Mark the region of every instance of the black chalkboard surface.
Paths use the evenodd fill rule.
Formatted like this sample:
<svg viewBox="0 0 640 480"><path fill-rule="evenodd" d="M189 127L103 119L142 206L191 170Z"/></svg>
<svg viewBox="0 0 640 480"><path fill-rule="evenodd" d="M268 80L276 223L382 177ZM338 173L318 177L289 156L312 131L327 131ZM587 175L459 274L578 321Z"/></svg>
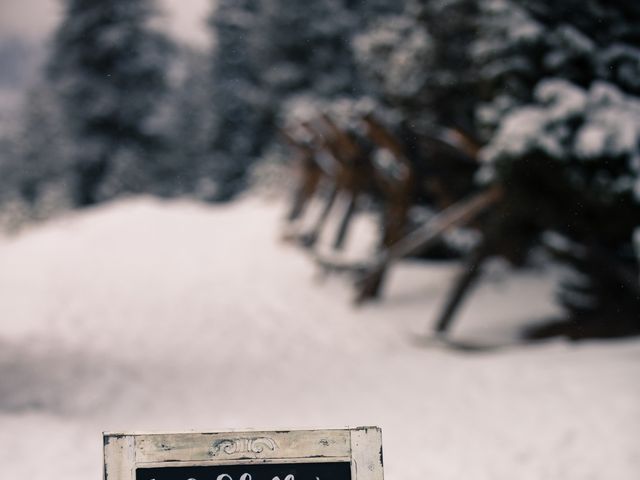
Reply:
<svg viewBox="0 0 640 480"><path fill-rule="evenodd" d="M350 462L328 462L326 463L291 463L285 464L257 463L242 465L215 465L182 467L178 466L170 466L158 468L137 468L136 473L136 480L351 480Z"/></svg>

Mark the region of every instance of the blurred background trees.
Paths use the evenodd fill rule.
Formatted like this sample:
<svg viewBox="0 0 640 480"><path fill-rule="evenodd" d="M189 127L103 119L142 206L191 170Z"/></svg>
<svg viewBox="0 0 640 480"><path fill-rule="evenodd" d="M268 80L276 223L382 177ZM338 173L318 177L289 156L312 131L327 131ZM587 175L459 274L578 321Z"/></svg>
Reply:
<svg viewBox="0 0 640 480"><path fill-rule="evenodd" d="M215 45L213 53L211 87L213 94L212 108L216 118L211 136L212 163L214 164L217 189L214 199L227 200L246 187L247 171L253 165L276 139L276 124L289 98L308 98L309 102L361 95L364 89L360 80L351 46L352 38L369 20L398 8L385 6L385 2L357 2L341 0L321 0L308 4L287 0L248 0L240 2L221 0L209 20Z"/></svg>
<svg viewBox="0 0 640 480"><path fill-rule="evenodd" d="M623 280L638 277L638 264L633 258L633 232L640 222L640 197L638 193L638 159L640 132L637 73L640 66L640 9L624 2L510 2L496 1L483 3L475 57L486 97L478 109L478 129L484 129L488 141L483 156L496 178L508 187L521 217L530 222L535 236L554 231L570 240L570 245L551 247L555 254L574 267L577 275L563 285L559 293L560 301L569 310L571 319L580 320L585 330L602 328L601 318L616 310L620 324L637 330L640 306L636 282Z"/></svg>
<svg viewBox="0 0 640 480"><path fill-rule="evenodd" d="M102 2L82 0L70 0L66 2L65 16L54 38L54 47L49 60L49 75L57 90L73 147L71 164L72 186L71 197L76 206L87 206L126 192L142 192L150 189L157 167L155 157L164 145L159 116L166 91L166 77L168 40L150 26L154 10L153 1L146 0Z"/></svg>
<svg viewBox="0 0 640 480"><path fill-rule="evenodd" d="M212 40L210 49L195 49L169 39L157 26L154 0L63 0L64 16L54 36L45 71L26 99L20 118L12 127L4 127L0 139L1 200L29 212L41 210L50 201L63 207L83 207L131 193L194 197L208 201L229 201L248 187L251 168L260 163L286 160L287 151L279 147L278 127L286 123L293 105L363 105L375 106L396 129L400 124L417 138L443 128L457 129L481 145L476 187L503 184L510 204L509 214L493 226L505 235L517 229L523 232L518 248L526 253L532 246L543 245L579 273L558 291L572 318L601 316L601 312L615 310L631 324L638 324L638 260L633 241L640 219L640 6L628 1L432 0L371 1L323 0L306 3L290 0L219 0L212 8L208 22Z"/></svg>

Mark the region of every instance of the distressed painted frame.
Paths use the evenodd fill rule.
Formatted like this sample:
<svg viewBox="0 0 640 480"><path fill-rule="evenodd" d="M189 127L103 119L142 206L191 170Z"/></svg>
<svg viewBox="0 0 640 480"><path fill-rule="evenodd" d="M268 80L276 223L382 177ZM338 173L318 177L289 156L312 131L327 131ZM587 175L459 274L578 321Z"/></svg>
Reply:
<svg viewBox="0 0 640 480"><path fill-rule="evenodd" d="M136 469L140 467L164 467L280 463L350 462L351 468L351 480L383 480L383 466L381 429L377 427L360 427L344 429L273 431L192 432L186 433L103 433L104 457L104 467L103 480L135 480Z"/></svg>

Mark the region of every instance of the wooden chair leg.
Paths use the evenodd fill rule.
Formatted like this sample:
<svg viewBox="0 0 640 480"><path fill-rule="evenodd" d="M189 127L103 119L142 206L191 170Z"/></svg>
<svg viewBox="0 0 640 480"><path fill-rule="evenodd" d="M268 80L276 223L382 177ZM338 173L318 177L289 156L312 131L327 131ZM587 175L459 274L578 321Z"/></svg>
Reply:
<svg viewBox="0 0 640 480"><path fill-rule="evenodd" d="M349 198L347 208L343 217L340 224L333 246L334 250L341 250L344 246L350 223L356 210L357 204L357 193L352 193Z"/></svg>
<svg viewBox="0 0 640 480"><path fill-rule="evenodd" d="M367 274L365 278L360 281L357 289L357 293L355 301L356 304L361 304L369 300L374 299L379 297L386 276L387 268L386 264Z"/></svg>
<svg viewBox="0 0 640 480"><path fill-rule="evenodd" d="M287 216L287 222L293 222L301 217L308 202L310 198L307 193L306 185L302 185L297 188L294 193L292 202L290 210Z"/></svg>
<svg viewBox="0 0 640 480"><path fill-rule="evenodd" d="M308 167L302 172L300 182L294 192L290 210L287 216L287 220L291 223L298 219L303 215L306 208L318 189L321 178L320 172Z"/></svg>
<svg viewBox="0 0 640 480"><path fill-rule="evenodd" d="M410 205L409 201L403 201L391 205L386 211L383 230L383 237L382 246L385 252L387 251L402 238L406 227ZM356 303L362 303L370 299L378 298L380 296L386 275L387 269L387 262L381 262L376 269L363 279L359 287L356 299Z"/></svg>
<svg viewBox="0 0 640 480"><path fill-rule="evenodd" d="M382 244L383 248L390 248L404 237L406 233L408 221L409 213L411 206L410 198L406 195L401 195L400 198L393 199L386 208L383 230L383 237Z"/></svg>
<svg viewBox="0 0 640 480"><path fill-rule="evenodd" d="M331 189L324 208L312 231L302 236L301 241L304 246L309 248L314 246L319 236L337 197L338 188L335 184Z"/></svg>
<svg viewBox="0 0 640 480"><path fill-rule="evenodd" d="M292 204L289 212L287 216L287 222L291 223L300 218L302 215L308 201L304 194L305 192L303 188L300 188L295 191L293 198Z"/></svg>
<svg viewBox="0 0 640 480"><path fill-rule="evenodd" d="M472 285L480 278L483 264L489 256L489 251L483 243L472 253L471 259L467 263L465 269L457 279L453 287L450 291L444 307L436 323L436 332L440 335L444 335L450 327L457 311L466 297L470 293Z"/></svg>

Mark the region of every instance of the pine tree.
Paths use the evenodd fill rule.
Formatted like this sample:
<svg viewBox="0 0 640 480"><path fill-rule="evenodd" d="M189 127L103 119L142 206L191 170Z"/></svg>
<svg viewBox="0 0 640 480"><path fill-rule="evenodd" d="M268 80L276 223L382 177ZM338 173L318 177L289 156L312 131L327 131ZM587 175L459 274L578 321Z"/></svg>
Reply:
<svg viewBox="0 0 640 480"><path fill-rule="evenodd" d="M244 187L247 170L259 157L275 136L275 124L291 97L326 100L344 96L351 97L358 95L363 91L351 49L351 38L373 18L398 8L397 4L378 0L371 2L355 2L351 0L320 0L308 3L291 0L223 0L218 3L210 22L215 37L216 49L213 61L214 76L213 87L214 91L213 106L216 112L216 125L213 132L213 161L218 189L218 199L228 199Z"/></svg>
<svg viewBox="0 0 640 480"><path fill-rule="evenodd" d="M211 182L212 171L210 136L215 115L212 106L211 70L208 52L204 52L192 47L182 46L175 58L169 100L167 107L168 112L166 129L169 145L160 157L161 163L159 170L163 173L157 177L154 191L163 196L188 195L208 201L213 193Z"/></svg>
<svg viewBox="0 0 640 480"><path fill-rule="evenodd" d="M633 235L640 217L640 104L637 76L640 66L640 8L626 2L574 2L495 0L485 4L481 34L476 46L488 101L478 109L478 119L493 137L484 152L489 174L506 187L511 205L508 218L526 232L530 242L541 241L544 232L553 232L564 238L569 248L548 245L560 260L573 267L580 281L565 281L558 296L579 328L572 335L594 332L616 334L640 330L640 299L639 264L633 253Z"/></svg>
<svg viewBox="0 0 640 480"><path fill-rule="evenodd" d="M261 45L256 45L256 58L258 70L261 74L261 82L265 89L278 97L306 91L322 98L329 98L341 93L351 93L359 87L354 84L354 67L351 57L348 41L356 26L358 19L357 13L347 8L342 0L320 0L309 3L301 3L295 0L262 0L260 19L256 30L257 38L261 40Z"/></svg>
<svg viewBox="0 0 640 480"><path fill-rule="evenodd" d="M634 2L596 0L586 3L573 0L562 2L523 0L488 0L480 3L479 32L472 46L475 62L482 86L481 90L485 103L478 111L478 120L489 133L493 132L501 119L509 110L532 101L535 86L543 79L555 77L564 79L585 89L595 80L603 80L612 83L625 92L636 95L640 94L640 48L639 24L640 8Z"/></svg>
<svg viewBox="0 0 640 480"><path fill-rule="evenodd" d="M148 177L153 169L153 155L162 141L155 124L157 108L162 103L165 86L165 63L168 40L150 25L155 13L153 0L65 0L64 17L55 35L53 52L49 62L49 71L60 92L65 118L75 144L72 172L74 180L73 195L76 206L86 206L122 191L139 191L148 187Z"/></svg>
<svg viewBox="0 0 640 480"><path fill-rule="evenodd" d="M20 199L33 208L50 185L57 183L64 183L65 174L69 167L70 144L64 124L64 120L57 101L56 94L47 84L37 84L29 90L24 103L19 122L19 128L14 137L15 146L12 159L14 176L12 180L13 188L17 189Z"/></svg>
<svg viewBox="0 0 640 480"><path fill-rule="evenodd" d="M476 35L477 0L407 0L398 4L403 7L401 12L389 12L373 21L371 27L355 38L354 43L358 64L363 72L378 85L378 92L387 102L400 110L407 121L420 131L436 124L460 128L472 132L475 105L477 94L477 82L469 46Z"/></svg>
<svg viewBox="0 0 640 480"><path fill-rule="evenodd" d="M214 198L218 200L228 200L245 186L247 168L259 155L265 141L265 133L269 120L267 100L259 87L259 74L252 60L252 42L259 13L259 0L221 0L215 8L210 20L215 46L213 58L212 107L216 113L214 125L212 129L212 153L213 173L217 188Z"/></svg>
<svg viewBox="0 0 640 480"><path fill-rule="evenodd" d="M425 89L433 72L434 59L433 38L423 23L421 23L411 8L402 12L381 16L372 21L368 27L354 38L353 44L356 62L369 90L400 110L407 120L414 121L428 117L428 123L433 123L433 112L427 109L427 105L422 101L421 96Z"/></svg>

